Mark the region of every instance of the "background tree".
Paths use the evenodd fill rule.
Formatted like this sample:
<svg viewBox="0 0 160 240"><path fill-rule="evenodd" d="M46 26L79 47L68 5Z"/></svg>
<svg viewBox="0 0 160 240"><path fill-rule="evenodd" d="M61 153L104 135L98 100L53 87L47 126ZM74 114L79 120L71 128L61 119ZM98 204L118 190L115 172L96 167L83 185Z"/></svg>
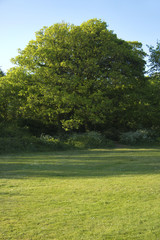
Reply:
<svg viewBox="0 0 160 240"><path fill-rule="evenodd" d="M5 74L0 68L0 122L4 120L5 118L6 120L6 111L7 113L6 107L7 103L6 105L7 99L5 99L5 95L4 92L5 92L4 88L5 90L4 81L5 83L4 78Z"/></svg>
<svg viewBox="0 0 160 240"><path fill-rule="evenodd" d="M0 77L6 76L5 75L4 73L1 69L1 67L0 70Z"/></svg>
<svg viewBox="0 0 160 240"><path fill-rule="evenodd" d="M160 84L160 43L158 40L156 46L157 47L149 46L148 46L150 54L148 57L149 57L149 66L148 64L149 69L148 72L149 76L145 78L147 79L147 84L143 91L144 107L143 112L145 115L143 119L143 125L148 128L151 128L156 129L157 133L158 131L160 132Z"/></svg>
<svg viewBox="0 0 160 240"><path fill-rule="evenodd" d="M149 68L150 66L149 72L152 74L156 74L158 73L159 75L160 71L160 43L158 40L157 43L156 47L150 46L148 46L150 54L149 57Z"/></svg>

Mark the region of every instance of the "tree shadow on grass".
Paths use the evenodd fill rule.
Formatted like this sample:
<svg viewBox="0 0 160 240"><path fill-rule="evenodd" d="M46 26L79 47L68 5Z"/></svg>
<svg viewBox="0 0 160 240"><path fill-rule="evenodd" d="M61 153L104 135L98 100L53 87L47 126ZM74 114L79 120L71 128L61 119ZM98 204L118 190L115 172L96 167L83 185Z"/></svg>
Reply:
<svg viewBox="0 0 160 240"><path fill-rule="evenodd" d="M100 149L94 150L72 151L48 153L26 154L16 155L0 156L0 179L5 178L6 179L10 178L17 179L33 177L73 177L102 177L122 175L143 174L160 174L160 149L153 148L155 149Z"/></svg>

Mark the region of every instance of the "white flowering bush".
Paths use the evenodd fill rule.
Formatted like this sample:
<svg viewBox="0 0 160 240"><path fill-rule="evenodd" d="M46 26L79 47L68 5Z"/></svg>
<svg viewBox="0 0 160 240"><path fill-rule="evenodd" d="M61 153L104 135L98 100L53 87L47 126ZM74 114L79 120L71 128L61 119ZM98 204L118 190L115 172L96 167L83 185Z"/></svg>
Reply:
<svg viewBox="0 0 160 240"><path fill-rule="evenodd" d="M45 143L50 144L55 143L53 144L57 144L61 141L59 139L55 138L54 137L47 134L43 134L43 132L40 137L40 140Z"/></svg>
<svg viewBox="0 0 160 240"><path fill-rule="evenodd" d="M132 131L124 133L121 134L120 138L120 142L124 144L137 145L135 144L144 143L148 143L153 142L155 137L155 133L153 131L144 129L145 130L138 130L134 132Z"/></svg>

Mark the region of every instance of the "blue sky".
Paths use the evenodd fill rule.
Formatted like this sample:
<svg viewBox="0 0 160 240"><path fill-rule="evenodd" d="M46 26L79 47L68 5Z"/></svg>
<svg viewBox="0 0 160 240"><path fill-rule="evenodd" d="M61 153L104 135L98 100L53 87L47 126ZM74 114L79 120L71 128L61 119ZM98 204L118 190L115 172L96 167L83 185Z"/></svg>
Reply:
<svg viewBox="0 0 160 240"><path fill-rule="evenodd" d="M155 46L158 39L160 39L160 12L159 14L160 6L160 0L78 0L80 1L72 0L0 0L0 20L1 26L0 49L0 66L3 71L5 71L13 66L10 62L10 59L18 55L18 48L24 49L27 44L30 40L35 38L35 32L42 28L44 26L50 26L55 23L64 21L65 22L77 25L92 18L97 18L107 22L108 28L116 33L118 37L128 41L139 41L143 43L144 50L147 51L146 44Z"/></svg>

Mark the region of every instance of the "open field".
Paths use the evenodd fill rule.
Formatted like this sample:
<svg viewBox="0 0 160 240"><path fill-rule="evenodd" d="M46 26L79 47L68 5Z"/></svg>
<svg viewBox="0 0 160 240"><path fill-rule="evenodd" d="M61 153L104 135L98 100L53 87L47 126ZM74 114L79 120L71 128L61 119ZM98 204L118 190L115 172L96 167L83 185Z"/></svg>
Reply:
<svg viewBox="0 0 160 240"><path fill-rule="evenodd" d="M125 149L121 149L108 149L69 151L50 153L32 154L6 155L0 156L0 239L7 240L79 240L103 240L113 239L119 240L123 239L130 240L160 240L160 149Z"/></svg>

